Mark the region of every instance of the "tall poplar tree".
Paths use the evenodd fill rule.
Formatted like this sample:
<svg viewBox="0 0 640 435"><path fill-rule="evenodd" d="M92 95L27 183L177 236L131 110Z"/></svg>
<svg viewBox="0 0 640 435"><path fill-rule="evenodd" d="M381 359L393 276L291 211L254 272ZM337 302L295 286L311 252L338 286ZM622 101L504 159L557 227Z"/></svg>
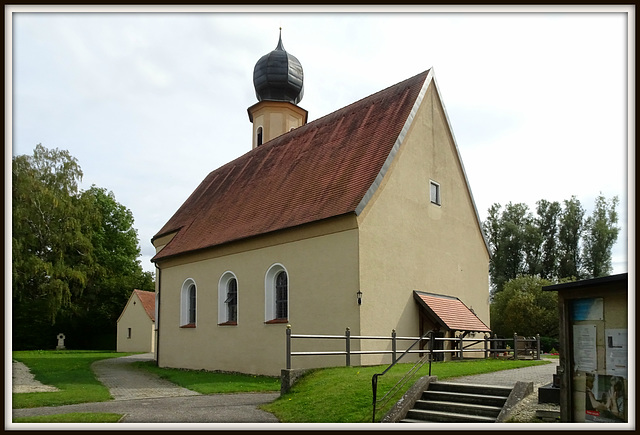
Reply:
<svg viewBox="0 0 640 435"><path fill-rule="evenodd" d="M616 210L618 203L618 196L613 197L609 203L601 193L596 199L595 208L593 213L586 221L584 227L583 262L586 276L592 278L604 276L610 274L612 267L611 256L612 248L618 236L620 230L617 226L618 218Z"/></svg>
<svg viewBox="0 0 640 435"><path fill-rule="evenodd" d="M574 196L564 202L562 207L559 202L551 202L543 199L537 202L536 215L532 214L525 203L508 203L504 208L499 204L493 204L488 211L488 217L482 225L492 254L489 267L493 296L502 290L506 282L523 275L536 276L553 281L565 279L579 279L605 275L611 271L611 252L618 235L616 206L619 204L616 196L609 203L603 196L597 197L595 210L591 216L585 219L585 211L578 199Z"/></svg>

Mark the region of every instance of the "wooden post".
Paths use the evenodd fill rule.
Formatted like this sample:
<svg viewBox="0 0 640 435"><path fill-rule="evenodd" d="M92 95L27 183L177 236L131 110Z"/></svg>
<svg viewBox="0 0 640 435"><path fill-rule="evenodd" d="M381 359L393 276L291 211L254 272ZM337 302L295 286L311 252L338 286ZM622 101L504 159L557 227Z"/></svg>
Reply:
<svg viewBox="0 0 640 435"><path fill-rule="evenodd" d="M286 328L286 367L287 369L291 369L291 326L289 323Z"/></svg>
<svg viewBox="0 0 640 435"><path fill-rule="evenodd" d="M393 328L391 338L392 336L392 363L395 363L396 361L397 344L396 337L397 336L395 328L394 330Z"/></svg>
<svg viewBox="0 0 640 435"><path fill-rule="evenodd" d="M539 360L541 359L541 347L540 334L536 334L536 338L537 350L536 359Z"/></svg>
<svg viewBox="0 0 640 435"><path fill-rule="evenodd" d="M489 334L488 336L485 332L484 337L485 359L488 359L489 357L489 343L490 345L489 338Z"/></svg>
<svg viewBox="0 0 640 435"><path fill-rule="evenodd" d="M351 328L347 327L345 332L346 346L346 366L349 367L350 365L350 329Z"/></svg>
<svg viewBox="0 0 640 435"><path fill-rule="evenodd" d="M517 333L514 333L513 339L513 343L514 359L517 360L518 360L518 356L517 347L518 337Z"/></svg>

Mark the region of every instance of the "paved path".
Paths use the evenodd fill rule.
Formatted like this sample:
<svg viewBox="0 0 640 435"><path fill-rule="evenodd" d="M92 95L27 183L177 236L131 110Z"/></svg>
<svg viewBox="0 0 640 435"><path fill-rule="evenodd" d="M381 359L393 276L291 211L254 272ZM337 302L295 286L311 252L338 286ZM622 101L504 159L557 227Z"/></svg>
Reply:
<svg viewBox="0 0 640 435"><path fill-rule="evenodd" d="M512 386L518 381L533 382L534 386L534 392L539 387L553 382L553 374L555 374L559 361L558 359L548 359L551 363L522 368L506 370L490 373L446 379L446 382L469 383L483 385L499 385Z"/></svg>
<svg viewBox="0 0 640 435"><path fill-rule="evenodd" d="M12 415L16 417L70 413L75 412L107 412L123 414L122 423L277 423L278 419L270 413L258 409L259 405L271 402L279 396L279 392L269 393L252 393L203 395L179 386L138 369L131 367L130 363L152 359L152 354L145 354L96 361L92 366L97 378L108 388L115 400L112 401L38 408L14 409Z"/></svg>
<svg viewBox="0 0 640 435"><path fill-rule="evenodd" d="M171 382L159 378L145 371L133 368L130 364L137 361L153 361L153 353L105 359L94 362L91 367L99 381L108 388L114 400L122 400L165 397L188 396L200 395L200 393L181 387Z"/></svg>
<svg viewBox="0 0 640 435"><path fill-rule="evenodd" d="M124 414L122 423L278 423L277 418L270 413L257 409L259 405L271 402L279 397L279 393L252 393L203 395L168 382L131 367L128 363L151 358L151 354L108 359L96 362L92 367L101 381L108 387L115 400L111 401L51 407L20 409L13 410L13 417L58 414L76 412L110 412ZM535 388L552 382L558 363L557 358L549 364L485 374L447 379L447 382L471 383L485 385L512 385L519 381L532 381Z"/></svg>

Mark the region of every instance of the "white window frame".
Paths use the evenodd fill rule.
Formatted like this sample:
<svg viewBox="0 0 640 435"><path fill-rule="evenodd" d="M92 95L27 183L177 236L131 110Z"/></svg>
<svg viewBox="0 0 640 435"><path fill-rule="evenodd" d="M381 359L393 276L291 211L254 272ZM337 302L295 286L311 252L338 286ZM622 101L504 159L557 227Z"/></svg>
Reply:
<svg viewBox="0 0 640 435"><path fill-rule="evenodd" d="M279 273L283 271L287 274L287 320L289 319L290 311L290 301L291 277L287 269L281 263L275 263L267 271L265 275L265 322L270 322L276 320L276 278ZM285 319L277 319L281 321Z"/></svg>
<svg viewBox="0 0 640 435"><path fill-rule="evenodd" d="M430 179L429 188L430 202L436 205L441 206L441 191L440 184ZM436 196L435 200L434 200L432 191L435 186L436 192Z"/></svg>
<svg viewBox="0 0 640 435"><path fill-rule="evenodd" d="M227 304L225 303L227 296L228 285L231 280L234 279L236 280L238 291L239 296L239 282L236 275L230 271L224 272L219 280L218 289L218 324L220 325L229 322L228 315ZM237 302L236 323L238 323L239 319L239 298L235 301Z"/></svg>
<svg viewBox="0 0 640 435"><path fill-rule="evenodd" d="M189 320L190 300L189 290L192 285L194 286L195 290L196 307L195 308L195 318L194 327L197 323L198 318L197 313L197 304L198 306L197 297L198 293L196 284L195 280L191 278L187 278L183 283L180 295L180 326L185 326L190 324Z"/></svg>

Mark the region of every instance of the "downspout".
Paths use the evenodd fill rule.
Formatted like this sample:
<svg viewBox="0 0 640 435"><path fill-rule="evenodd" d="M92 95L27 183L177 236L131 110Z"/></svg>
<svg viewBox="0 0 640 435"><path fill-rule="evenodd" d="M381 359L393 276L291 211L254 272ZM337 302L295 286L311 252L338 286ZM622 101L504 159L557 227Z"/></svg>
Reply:
<svg viewBox="0 0 640 435"><path fill-rule="evenodd" d="M156 365L159 366L159 347L160 339L159 341L160 329L160 323L161 301L160 291L161 287L161 270L157 263L155 264L157 272L156 274L157 278L157 290L156 297L157 301L156 336L156 342L155 351L156 351L155 355Z"/></svg>

